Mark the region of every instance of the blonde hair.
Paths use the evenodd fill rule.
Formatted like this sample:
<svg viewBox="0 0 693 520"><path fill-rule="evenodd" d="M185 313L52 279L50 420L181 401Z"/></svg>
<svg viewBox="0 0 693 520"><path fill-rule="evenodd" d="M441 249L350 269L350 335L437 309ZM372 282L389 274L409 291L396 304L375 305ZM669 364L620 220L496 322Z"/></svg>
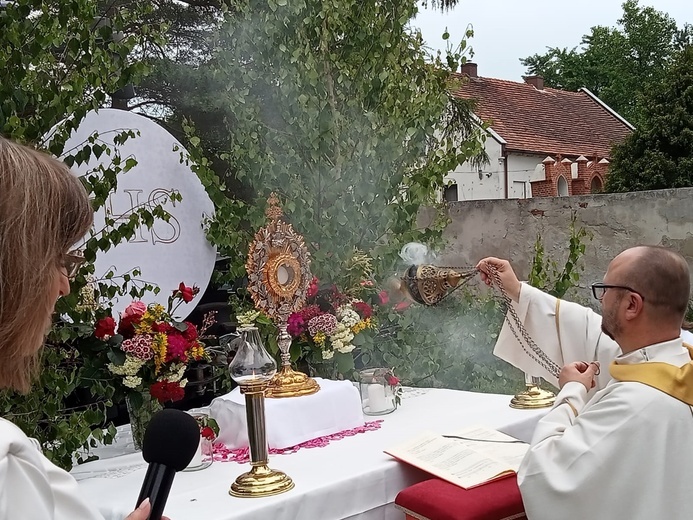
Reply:
<svg viewBox="0 0 693 520"><path fill-rule="evenodd" d="M38 366L40 348L50 325L55 302L51 300L51 287L68 250L86 234L93 222L93 213L85 188L63 163L46 154L0 137L0 387L27 393Z"/></svg>

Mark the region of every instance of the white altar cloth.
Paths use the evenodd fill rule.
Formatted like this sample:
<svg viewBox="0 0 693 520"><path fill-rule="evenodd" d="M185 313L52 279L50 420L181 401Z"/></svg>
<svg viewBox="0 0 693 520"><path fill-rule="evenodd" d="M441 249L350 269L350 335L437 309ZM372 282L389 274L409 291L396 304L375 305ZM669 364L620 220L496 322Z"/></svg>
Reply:
<svg viewBox="0 0 693 520"><path fill-rule="evenodd" d="M230 462L214 462L209 468L196 472L177 473L164 513L174 520L357 520L401 520L402 513L393 507L393 501L399 491L415 483L430 478L428 474L395 460L383 453L384 449L405 441L426 429L448 434L469 425L477 424L507 430L509 425L527 423L528 419L541 417L547 410L518 410L508 407L511 396L433 389L412 397L405 397L400 408L390 415L382 416L383 421L381 429L336 441L323 448L302 449L292 454L270 456L270 467L284 471L294 480L296 487L288 492L274 497L245 499L231 497L227 490L238 475L249 470L249 465ZM79 481L85 495L95 503L108 520L122 520L134 507L146 469L139 452L77 466L72 472Z"/></svg>
<svg viewBox="0 0 693 520"><path fill-rule="evenodd" d="M320 385L320 392L302 397L265 399L266 432L269 448L288 448L316 438L363 426L364 422L359 392L351 381L335 381L316 378L316 382ZM219 440L231 449L248 447L248 439L245 403L245 398L238 387L231 392L213 400L209 408L211 416L216 419L220 427Z"/></svg>

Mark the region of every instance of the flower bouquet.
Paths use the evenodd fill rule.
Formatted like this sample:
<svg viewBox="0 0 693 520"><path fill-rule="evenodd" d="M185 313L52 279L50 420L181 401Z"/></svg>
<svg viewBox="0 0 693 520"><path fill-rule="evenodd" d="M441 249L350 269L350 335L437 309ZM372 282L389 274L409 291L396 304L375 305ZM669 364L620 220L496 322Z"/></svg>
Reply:
<svg viewBox="0 0 693 520"><path fill-rule="evenodd" d="M313 278L308 290L306 306L298 312L292 313L288 319L288 331L294 339L294 343L301 346L303 354L310 363L323 363L327 361L333 362L338 372L344 374L355 367L352 351L363 341L364 332L374 329L373 310L369 304L360 299L341 292L333 285L321 290L317 278Z"/></svg>
<svg viewBox="0 0 693 520"><path fill-rule="evenodd" d="M168 299L168 308L158 304L146 304L141 301L133 301L122 314L116 331L116 321L110 316L100 319L95 326L95 336L107 342L112 347L108 353L109 362L107 368L123 388L130 416L135 446L140 447L146 425L153 414L160 409L164 403L183 399L187 382L184 376L189 364L206 359L204 344L199 340L198 330L194 324L177 320L172 316L179 305L190 302L199 291L198 287L189 287L181 283Z"/></svg>

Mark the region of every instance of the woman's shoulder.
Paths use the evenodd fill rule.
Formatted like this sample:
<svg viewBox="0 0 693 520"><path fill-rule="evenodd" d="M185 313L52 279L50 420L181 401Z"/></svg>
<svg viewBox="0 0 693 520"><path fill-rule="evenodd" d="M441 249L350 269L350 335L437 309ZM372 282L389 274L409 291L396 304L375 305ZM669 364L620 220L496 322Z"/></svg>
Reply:
<svg viewBox="0 0 693 520"><path fill-rule="evenodd" d="M24 458L29 458L33 459L41 454L36 447L35 443L17 426L10 421L0 418L0 459L6 457L10 454Z"/></svg>

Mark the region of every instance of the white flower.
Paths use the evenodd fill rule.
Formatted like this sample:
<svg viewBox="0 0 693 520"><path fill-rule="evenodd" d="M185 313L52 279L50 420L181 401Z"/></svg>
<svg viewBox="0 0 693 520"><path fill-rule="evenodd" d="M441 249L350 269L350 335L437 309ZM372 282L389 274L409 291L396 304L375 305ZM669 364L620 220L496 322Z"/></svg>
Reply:
<svg viewBox="0 0 693 520"><path fill-rule="evenodd" d="M334 355L334 352L331 350L322 350L322 358L325 360L331 359Z"/></svg>
<svg viewBox="0 0 693 520"><path fill-rule="evenodd" d="M160 376L157 380L162 381L177 382L181 380L186 370L186 365L182 363L176 363L171 365L169 372L165 375Z"/></svg>
<svg viewBox="0 0 693 520"><path fill-rule="evenodd" d="M180 380L179 384L181 388L185 388L188 382L187 378L185 378Z"/></svg>
<svg viewBox="0 0 693 520"><path fill-rule="evenodd" d="M351 344L348 344L344 345L340 348L335 348L341 353L348 353L352 352L355 348L355 345Z"/></svg>
<svg viewBox="0 0 693 520"><path fill-rule="evenodd" d="M358 313L354 311L351 305L345 305L340 307L337 311L337 316L342 324L349 329L358 323L361 319Z"/></svg>
<svg viewBox="0 0 693 520"><path fill-rule="evenodd" d="M133 388L137 388L142 382L142 378L137 376L127 376L123 379L123 383L126 387Z"/></svg>
<svg viewBox="0 0 693 520"><path fill-rule="evenodd" d="M142 360L134 356L127 354L123 365L116 365L110 362L107 366L110 372L116 375L127 376L135 376L141 367L144 365L145 361Z"/></svg>

